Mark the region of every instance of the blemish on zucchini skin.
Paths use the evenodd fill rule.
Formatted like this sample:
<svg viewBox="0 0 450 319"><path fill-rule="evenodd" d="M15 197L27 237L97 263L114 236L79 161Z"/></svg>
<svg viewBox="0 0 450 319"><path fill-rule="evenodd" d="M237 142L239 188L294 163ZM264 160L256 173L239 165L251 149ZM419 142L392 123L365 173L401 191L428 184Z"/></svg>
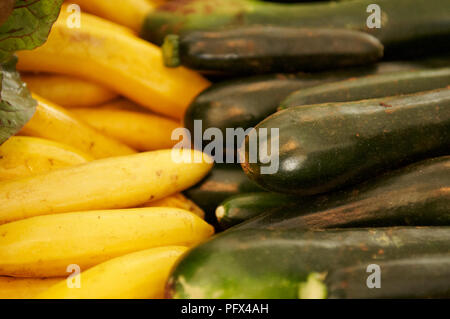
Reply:
<svg viewBox="0 0 450 319"><path fill-rule="evenodd" d="M326 274L312 273L307 276L306 281L299 284L298 299L327 299L327 287L323 281L326 275Z"/></svg>

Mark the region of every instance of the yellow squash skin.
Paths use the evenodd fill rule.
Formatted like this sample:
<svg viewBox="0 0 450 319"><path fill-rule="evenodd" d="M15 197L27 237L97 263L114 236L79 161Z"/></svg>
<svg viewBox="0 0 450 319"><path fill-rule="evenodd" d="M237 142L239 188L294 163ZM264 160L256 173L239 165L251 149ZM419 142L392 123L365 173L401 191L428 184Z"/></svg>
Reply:
<svg viewBox="0 0 450 319"><path fill-rule="evenodd" d="M162 1L156 0L78 0L70 0L66 2L80 4L81 9L106 19L128 27L138 32L140 32L144 18Z"/></svg>
<svg viewBox="0 0 450 319"><path fill-rule="evenodd" d="M0 183L0 224L35 216L78 211L137 207L149 201L161 199L189 188L198 182L208 173L212 166L211 160L198 151L185 150L181 151L164 150L93 161L82 165L64 168L34 176ZM195 153L203 161L199 162L177 163L174 161L190 160Z"/></svg>
<svg viewBox="0 0 450 319"><path fill-rule="evenodd" d="M147 109L127 99L122 98L118 98L118 99L105 103L101 105L97 106L97 109L118 110L135 112L149 114L154 114L154 113Z"/></svg>
<svg viewBox="0 0 450 319"><path fill-rule="evenodd" d="M171 139L172 132L181 125L173 120L159 116L154 115L128 111L101 109L75 109L71 112L99 131L131 147L140 151L148 151L162 149L167 149L172 147L178 142Z"/></svg>
<svg viewBox="0 0 450 319"><path fill-rule="evenodd" d="M76 19L74 19L74 13L72 4L76 4L80 5L83 0L80 0L78 4L76 1L69 0L62 4L59 19L61 21L63 20L72 24L75 22L80 22L80 26L87 24L92 28L97 28L101 30L107 30L122 34L133 35L137 35L137 32L125 26L100 17L97 15L91 14L84 12L80 16L76 15ZM83 3L82 11L87 11ZM109 0L105 2L110 3L117 0ZM92 3L92 0L87 0L86 3ZM101 0L102 3L106 1ZM79 21L76 20L79 19Z"/></svg>
<svg viewBox="0 0 450 319"><path fill-rule="evenodd" d="M132 154L136 153L136 151L122 143L104 135L80 120L70 112L54 104L35 94L32 96L39 102L35 113L31 120L27 123L21 131L21 134L53 140L73 147L92 156L97 159L102 158Z"/></svg>
<svg viewBox="0 0 450 319"><path fill-rule="evenodd" d="M83 164L93 160L91 156L64 144L59 143L39 138L18 136L14 136L7 140L4 144L0 145L0 181L15 179L23 177L30 176L64 167Z"/></svg>
<svg viewBox="0 0 450 319"><path fill-rule="evenodd" d="M45 74L27 74L22 75L22 79L27 85L29 89L38 95L63 107L71 108L78 107L90 107L105 103L114 99L118 96L118 94L98 84L74 77L61 75Z"/></svg>
<svg viewBox="0 0 450 319"><path fill-rule="evenodd" d="M30 299L34 297L38 294L43 292L47 290L56 284L60 282L64 278L24 278L2 277L0 275L0 299Z"/></svg>
<svg viewBox="0 0 450 319"><path fill-rule="evenodd" d="M0 275L19 277L54 277L67 276L67 266L72 265L78 265L82 271L116 257L141 250L172 245L191 246L200 243L212 235L214 231L212 227L196 215L184 210L173 208L137 208L125 210L81 212L34 217L0 226Z"/></svg>
<svg viewBox="0 0 450 319"><path fill-rule="evenodd" d="M36 296L37 299L160 299L164 298L165 283L174 264L181 255L188 250L186 247L176 246L170 246L166 247L160 247L128 254L108 261L93 267L86 271L81 273L80 278L81 288L69 288L65 280Z"/></svg>
<svg viewBox="0 0 450 319"><path fill-rule="evenodd" d="M173 69L164 67L160 48L135 36L100 28L87 22L82 23L81 28L69 28L65 19L60 17L53 26L47 42L42 46L34 50L18 52L19 60L18 69L22 71L36 71L51 72L82 77L104 85L139 104L161 114L178 119L182 118L186 109L195 96L209 86L210 82L197 73L182 67Z"/></svg>
<svg viewBox="0 0 450 319"><path fill-rule="evenodd" d="M159 200L146 203L141 207L171 207L183 209L187 210L195 214L201 218L205 218L205 213L200 207L180 193L172 195Z"/></svg>

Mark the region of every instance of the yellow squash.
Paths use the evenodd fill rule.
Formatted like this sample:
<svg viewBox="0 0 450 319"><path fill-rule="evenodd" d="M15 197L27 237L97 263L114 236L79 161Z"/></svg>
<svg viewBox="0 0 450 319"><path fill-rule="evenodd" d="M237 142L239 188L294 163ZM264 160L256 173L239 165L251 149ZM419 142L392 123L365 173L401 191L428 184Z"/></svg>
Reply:
<svg viewBox="0 0 450 319"><path fill-rule="evenodd" d="M70 213L35 217L7 224L0 226L0 275L20 277L57 277L67 275L68 266L77 265L81 271L116 257L122 256L129 253L156 247L175 245L190 246L200 243L213 234L213 227L191 212L174 208L137 208L135 209Z"/></svg>
<svg viewBox="0 0 450 319"><path fill-rule="evenodd" d="M66 2L80 4L81 9L96 15L128 27L138 32L140 32L142 24L147 14L149 14L162 0L81 0L70 0Z"/></svg>
<svg viewBox="0 0 450 319"><path fill-rule="evenodd" d="M30 299L34 297L38 294L43 292L47 290L51 287L60 282L64 278L24 278L2 277L0 275L0 299Z"/></svg>
<svg viewBox="0 0 450 319"><path fill-rule="evenodd" d="M93 161L82 165L64 168L30 177L0 183L0 224L34 216L77 211L137 207L149 201L163 198L187 189L202 179L211 169L211 159L204 157L201 152L188 150L180 151L164 150ZM197 161L193 161L193 156L198 157Z"/></svg>
<svg viewBox="0 0 450 319"><path fill-rule="evenodd" d="M182 67L173 69L164 67L160 48L135 36L96 26L85 21L80 28L70 28L64 17L60 17L53 26L47 42L42 46L34 50L18 52L19 59L18 68L22 71L41 71L58 73L82 77L104 85L139 104L156 112L178 119L182 118L186 109L194 97L210 85L207 80L195 72Z"/></svg>
<svg viewBox="0 0 450 319"><path fill-rule="evenodd" d="M113 138L135 149L142 151L146 151L171 148L178 142L171 139L172 133L176 128L181 127L178 123L170 119L155 115L129 111L114 110L106 109L75 109L71 111L85 122L104 134Z"/></svg>
<svg viewBox="0 0 450 319"><path fill-rule="evenodd" d="M69 145L86 153L96 158L104 158L114 156L126 155L136 153L133 149L118 141L104 135L80 120L70 112L34 94L32 95L38 102L36 112L30 121L22 129L21 134L53 140L65 144Z"/></svg>
<svg viewBox="0 0 450 319"><path fill-rule="evenodd" d="M141 207L171 207L183 209L187 210L195 214L201 218L205 217L204 211L192 201L190 200L180 193L178 194L172 195L159 200L146 203Z"/></svg>
<svg viewBox="0 0 450 319"><path fill-rule="evenodd" d="M147 109L127 99L122 98L118 98L118 99L111 101L105 103L96 107L99 109L116 110L127 111L143 113L150 114L154 114L154 113Z"/></svg>
<svg viewBox="0 0 450 319"><path fill-rule="evenodd" d="M86 24L93 28L97 28L101 30L107 30L122 34L133 35L137 35L137 32L125 26L100 17L96 15L85 13L78 15L78 13L73 5L77 5L76 1L69 0L62 5L59 17L59 21L64 21L68 26L77 27L81 27ZM109 0L107 1L101 0L98 1L111 3L118 0ZM86 6L83 2L83 6L80 11L87 11ZM79 6L83 0L80 0L78 4ZM92 0L84 1L85 2L92 2Z"/></svg>
<svg viewBox="0 0 450 319"><path fill-rule="evenodd" d="M82 272L79 278L80 288L69 288L65 280L64 280L35 297L39 299L162 299L164 295L165 283L174 264L177 260L188 248L179 246L170 246L149 249L133 253L118 257L93 267L85 272Z"/></svg>
<svg viewBox="0 0 450 319"><path fill-rule="evenodd" d="M0 145L0 181L8 180L37 174L64 167L82 164L94 160L91 156L83 153L67 145L39 138L18 136L14 136L7 140L4 144Z"/></svg>
<svg viewBox="0 0 450 319"><path fill-rule="evenodd" d="M105 103L112 100L118 96L116 93L98 84L71 76L47 74L27 74L22 75L22 79L27 85L29 89L38 95L63 107L67 107L71 108L76 107L87 107L94 106Z"/></svg>

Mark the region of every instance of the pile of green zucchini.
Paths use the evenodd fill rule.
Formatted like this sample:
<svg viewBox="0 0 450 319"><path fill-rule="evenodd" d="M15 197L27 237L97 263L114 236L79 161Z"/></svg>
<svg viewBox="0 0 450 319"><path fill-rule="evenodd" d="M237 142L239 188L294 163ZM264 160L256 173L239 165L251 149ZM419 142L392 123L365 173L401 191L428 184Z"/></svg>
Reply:
<svg viewBox="0 0 450 319"><path fill-rule="evenodd" d="M279 129L277 136L268 135L267 146L276 138L280 149L271 153L268 158L279 163L275 174L262 174L267 161L250 161L248 135L239 149L242 164L220 164L199 184L186 191L186 195L206 210L208 221L216 225L219 233L209 241L189 251L174 268L167 285L167 296L173 298L450 298L450 2L438 0L379 0L375 2L381 9L381 28L369 28L367 23L369 0L304 1L214 0L172 0L148 16L143 34L146 38L162 46L165 65L169 67L182 65L198 70L216 82L194 100L185 114L184 126L193 131L195 121L202 120L202 129L217 128L225 135L227 128L260 129ZM224 147L224 155L238 151Z"/></svg>

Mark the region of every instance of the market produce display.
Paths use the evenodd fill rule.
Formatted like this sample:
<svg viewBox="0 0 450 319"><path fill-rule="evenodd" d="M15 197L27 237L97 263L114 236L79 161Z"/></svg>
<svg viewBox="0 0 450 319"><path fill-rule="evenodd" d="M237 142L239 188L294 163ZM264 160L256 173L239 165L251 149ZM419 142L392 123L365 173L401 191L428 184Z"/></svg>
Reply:
<svg viewBox="0 0 450 319"><path fill-rule="evenodd" d="M91 0L5 0L0 2L0 299L267 299L450 298L450 2L438 0Z"/></svg>
<svg viewBox="0 0 450 319"><path fill-rule="evenodd" d="M236 74L309 71L316 71L333 68L360 65L367 65L375 62L383 56L383 47L377 39L365 33L347 30L275 27L271 26L251 26L212 32L194 32L182 35L168 35L162 47L165 65L171 67L184 65L194 69Z"/></svg>
<svg viewBox="0 0 450 319"><path fill-rule="evenodd" d="M240 231L226 232L212 240L194 249L180 261L169 279L167 296L175 298L323 298L328 295L328 288L324 282L328 272L348 267L375 263L380 260L388 262L406 258L413 258L422 260L428 256L439 256L448 261L449 227L417 228L413 227L393 228L333 230L326 231L318 230L282 230L252 229ZM441 291L443 296L448 295L448 286L442 291L441 283L437 282L436 291ZM415 293L404 289L402 297L407 297ZM420 271L424 277L427 272L427 262ZM358 283L365 286L365 278ZM429 297L423 293L421 297ZM427 286L424 293L429 291Z"/></svg>

